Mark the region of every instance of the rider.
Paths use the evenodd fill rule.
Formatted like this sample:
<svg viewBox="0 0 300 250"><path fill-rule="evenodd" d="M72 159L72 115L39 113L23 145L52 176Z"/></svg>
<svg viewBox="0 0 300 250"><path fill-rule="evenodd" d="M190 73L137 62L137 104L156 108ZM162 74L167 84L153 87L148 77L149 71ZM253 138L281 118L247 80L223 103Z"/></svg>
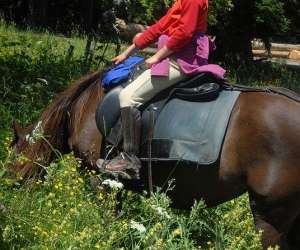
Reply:
<svg viewBox="0 0 300 250"><path fill-rule="evenodd" d="M117 64L121 63L138 49L142 49L155 42L158 41L158 51L144 62L149 69L143 72L140 76L121 91L119 97L120 101L123 138L123 148L124 152L117 157L107 162L97 162L105 172L126 172L126 169L135 169L137 173L141 165L140 161L137 157L140 143L141 118L139 106L149 100L161 91L188 77L188 75L209 71L219 78L223 78L225 71L217 65L208 64L208 57L213 45L205 33L207 26L208 4L208 0L177 0L164 16L156 23L143 32L135 36L133 40L133 44L126 49L127 50L112 60Z"/></svg>

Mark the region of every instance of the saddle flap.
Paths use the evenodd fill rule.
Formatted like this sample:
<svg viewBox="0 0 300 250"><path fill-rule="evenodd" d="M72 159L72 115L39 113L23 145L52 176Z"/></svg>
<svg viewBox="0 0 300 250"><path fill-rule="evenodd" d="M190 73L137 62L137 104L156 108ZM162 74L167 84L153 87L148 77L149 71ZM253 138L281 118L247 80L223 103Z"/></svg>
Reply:
<svg viewBox="0 0 300 250"><path fill-rule="evenodd" d="M240 93L237 91L221 91L217 99L206 102L192 102L176 98L169 101L159 115L154 127L153 137L151 143L151 159L162 160L168 160L187 161L197 163L201 165L209 165L215 163L218 159L232 110ZM149 159L147 142L142 147L141 157L145 160Z"/></svg>
<svg viewBox="0 0 300 250"><path fill-rule="evenodd" d="M122 89L123 89L120 85L107 93L100 103L98 104L95 115L97 127L103 136L106 137L110 134L111 130L116 124L120 116L120 108L119 95Z"/></svg>

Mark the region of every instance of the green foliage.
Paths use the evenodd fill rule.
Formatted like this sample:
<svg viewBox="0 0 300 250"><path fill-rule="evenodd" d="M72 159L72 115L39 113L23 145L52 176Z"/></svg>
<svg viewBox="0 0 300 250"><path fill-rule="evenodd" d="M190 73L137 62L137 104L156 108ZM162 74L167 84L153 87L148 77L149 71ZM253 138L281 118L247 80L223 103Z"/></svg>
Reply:
<svg viewBox="0 0 300 250"><path fill-rule="evenodd" d="M80 161L71 154L59 157L48 166L45 166L47 173L44 179L28 181L21 180L13 181L6 176L7 166L13 160L26 161L24 157L15 155L9 146L12 139L10 122L14 116L26 124L37 118L42 109L46 106L56 93L60 92L71 79L78 78L83 70L84 41L80 39L59 37L48 34L37 34L30 31L21 33L13 27L0 24L0 70L1 80L0 91L1 95L0 112L1 121L0 138L0 249L7 249L200 249L261 249L259 241L260 236L255 232L247 195L214 208L207 209L202 201L196 202L190 212L178 211L170 208L170 201L166 194L158 190L155 194L151 196L129 193L123 205L123 212L118 218L114 214L116 205L115 196L116 190L108 188L103 182L105 178L83 168ZM262 64L254 64L248 67L228 68L228 76L231 82L252 85L267 85L284 86L299 91L300 70L291 70L281 66ZM92 68L97 68L98 62L94 58L91 64ZM74 47L71 54L70 46Z"/></svg>
<svg viewBox="0 0 300 250"><path fill-rule="evenodd" d="M222 22L223 20L227 18L227 16L234 6L232 0L219 0L217 1L210 1L209 4L209 12L208 21L209 25L214 26L220 24L220 22L218 22L218 20Z"/></svg>
<svg viewBox="0 0 300 250"><path fill-rule="evenodd" d="M187 249L242 249L261 249L259 235L255 233L252 218L250 213L246 196L213 209L207 209L202 201L195 203L190 213L179 212L170 208L170 201L166 194L158 191L147 199L146 194L141 196L129 192L123 205L122 214L117 218L114 213L116 205L115 196L118 188L105 185L104 179L91 171L80 172L80 161L76 160L73 155L66 155L47 167L47 173L44 180L28 181L22 184L22 180L14 182L2 175L0 179L0 213L1 245L9 249L17 248L36 249ZM93 180L93 190L89 183ZM1 172L6 169L2 167Z"/></svg>
<svg viewBox="0 0 300 250"><path fill-rule="evenodd" d="M92 56L89 57L88 68L85 53L85 40L77 38L67 38L47 33L35 33L29 30L25 31L19 31L13 26L4 24L0 19L0 160L3 155L2 139L11 133L10 129L13 119L18 120L23 126L36 119L57 93L62 91L72 80L80 78L87 70L92 70L101 66L99 59L103 54L103 44L97 43L92 47ZM108 51L104 56L111 57L114 46L108 45Z"/></svg>
<svg viewBox="0 0 300 250"><path fill-rule="evenodd" d="M31 112L39 112L41 108L45 106L57 91L61 91L68 81L73 77L79 77L81 73L81 59L79 54L75 55L68 54L68 49L71 46L76 46L76 52L83 48L83 43L76 44L65 39L59 38L49 35L40 35L29 32L18 33L14 28L0 25L0 67L1 83L0 87L1 105L5 105L7 110L13 109L19 111L18 117L25 115L24 112L31 116L35 114ZM7 123L1 123L0 127L7 126ZM31 110L32 105L36 107L36 111ZM18 106L17 110L14 105ZM77 46L81 46L79 50ZM28 120L23 121L28 123Z"/></svg>
<svg viewBox="0 0 300 250"><path fill-rule="evenodd" d="M54 96L58 92L62 91L69 82L80 77L84 73L90 68L86 68L85 47L85 40L76 38L67 39L61 36L55 36L49 33L43 34L34 33L29 30L26 32L19 32L15 27L5 25L0 22L0 68L1 82L0 89L1 101L0 106L6 109L1 109L0 113L4 113L1 120L0 129L8 126L12 119L7 114L10 110L14 112L15 118L19 119L23 124L28 122L33 117L37 117L41 110ZM102 55L102 45L98 43L93 50L94 56L89 64L93 69L100 66L99 56ZM31 109L34 105L35 109Z"/></svg>
<svg viewBox="0 0 300 250"><path fill-rule="evenodd" d="M231 82L240 84L242 85L258 87L269 86L283 87L295 91L296 93L300 93L300 81L299 83L300 75L300 68L287 68L286 66L278 64L266 63L256 62L258 63L253 63L246 66L242 66L238 68L234 67L228 66L227 71L227 75Z"/></svg>
<svg viewBox="0 0 300 250"><path fill-rule="evenodd" d="M255 2L255 6L256 8L255 13L255 17L257 29L261 31L259 32L266 33L268 37L269 36L275 35L282 32L287 32L289 28L290 22L290 20L285 16L284 7L284 3L277 0L260 0Z"/></svg>
<svg viewBox="0 0 300 250"><path fill-rule="evenodd" d="M168 7L170 7L173 1L171 0L138 0L139 4L145 9L145 14L143 18L144 22L151 23L155 22L158 18L164 14Z"/></svg>
<svg viewBox="0 0 300 250"><path fill-rule="evenodd" d="M143 24L151 24L153 23L166 13L167 8L173 3L173 0L127 0L129 1L124 1L120 6L116 8L117 12L117 16L118 16L129 22L131 22Z"/></svg>
<svg viewBox="0 0 300 250"><path fill-rule="evenodd" d="M291 42L296 43L300 41L300 28L299 30L300 24L300 2L297 0L286 0L284 5L285 13L285 14L291 21L289 36L286 38Z"/></svg>

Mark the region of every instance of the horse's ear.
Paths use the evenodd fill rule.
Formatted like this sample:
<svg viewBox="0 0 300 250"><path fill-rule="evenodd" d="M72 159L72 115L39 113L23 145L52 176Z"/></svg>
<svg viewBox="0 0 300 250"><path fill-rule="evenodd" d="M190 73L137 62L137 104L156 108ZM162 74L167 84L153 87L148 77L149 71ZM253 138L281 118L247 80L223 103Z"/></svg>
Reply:
<svg viewBox="0 0 300 250"><path fill-rule="evenodd" d="M14 120L12 125L14 132L14 141L19 141L17 140L21 138L24 137L24 131L21 127L16 120Z"/></svg>

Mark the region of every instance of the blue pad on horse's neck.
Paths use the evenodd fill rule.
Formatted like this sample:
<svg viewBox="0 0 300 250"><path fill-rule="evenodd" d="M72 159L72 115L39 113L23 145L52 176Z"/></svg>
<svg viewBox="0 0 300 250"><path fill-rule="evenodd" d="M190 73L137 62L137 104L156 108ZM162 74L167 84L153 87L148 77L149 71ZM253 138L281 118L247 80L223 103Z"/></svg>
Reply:
<svg viewBox="0 0 300 250"><path fill-rule="evenodd" d="M130 57L123 62L115 66L105 73L101 81L104 89L109 90L127 81L134 72L136 66L144 61L144 57L132 56L134 57Z"/></svg>

